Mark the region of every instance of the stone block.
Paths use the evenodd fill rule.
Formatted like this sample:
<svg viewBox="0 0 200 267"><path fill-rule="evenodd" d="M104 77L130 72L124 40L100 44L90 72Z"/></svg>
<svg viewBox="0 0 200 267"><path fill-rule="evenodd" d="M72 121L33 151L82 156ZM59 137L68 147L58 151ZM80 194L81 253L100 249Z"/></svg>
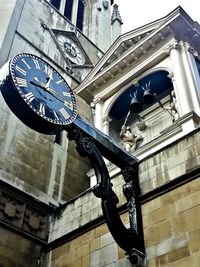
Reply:
<svg viewBox="0 0 200 267"><path fill-rule="evenodd" d="M64 255L68 254L70 250L70 245L71 247L70 243L67 243L65 244L61 246L60 246L52 251L52 259L53 261L58 258L62 256L63 255Z"/></svg>
<svg viewBox="0 0 200 267"><path fill-rule="evenodd" d="M157 223L167 219L168 218L176 214L176 208L174 204L175 203L171 203L171 204L166 205L159 208L143 216L143 224L144 228L150 227Z"/></svg>
<svg viewBox="0 0 200 267"><path fill-rule="evenodd" d="M189 232L189 244L191 253L193 253L200 252L200 228L199 228L197 229L196 229L192 231Z"/></svg>
<svg viewBox="0 0 200 267"><path fill-rule="evenodd" d="M198 178L190 182L189 185L191 192L192 192L200 190L200 177L198 177Z"/></svg>
<svg viewBox="0 0 200 267"><path fill-rule="evenodd" d="M100 247L100 237L98 237L96 238L92 240L91 239L90 246L90 253L95 251L99 249Z"/></svg>
<svg viewBox="0 0 200 267"><path fill-rule="evenodd" d="M90 202L86 202L86 203L82 205L82 212L80 213L84 214L90 211L92 205L92 201L88 201Z"/></svg>
<svg viewBox="0 0 200 267"><path fill-rule="evenodd" d="M65 262L62 262L62 264L57 266L59 267L63 266L64 267L76 267L81 266L82 262L82 259L80 258L77 259L73 261L69 263L71 264L65 264ZM56 264L55 267L57 267Z"/></svg>
<svg viewBox="0 0 200 267"><path fill-rule="evenodd" d="M90 267L90 259L89 255L85 255L87 256L82 257L81 267Z"/></svg>
<svg viewBox="0 0 200 267"><path fill-rule="evenodd" d="M89 211L81 215L80 220L80 224L83 225L84 225L90 222L91 220L91 212Z"/></svg>
<svg viewBox="0 0 200 267"><path fill-rule="evenodd" d="M123 258L117 261L115 266L118 267L132 267L133 266L127 258L125 258L127 257Z"/></svg>
<svg viewBox="0 0 200 267"><path fill-rule="evenodd" d="M114 240L111 234L109 233L111 232L109 232L105 234L100 237L100 246L103 247L108 245L115 242L114 241Z"/></svg>
<svg viewBox="0 0 200 267"><path fill-rule="evenodd" d="M173 233L176 234L182 233L193 230L199 228L200 214L200 205L197 206L189 209L188 209L182 212L171 218L172 222Z"/></svg>
<svg viewBox="0 0 200 267"><path fill-rule="evenodd" d="M82 235L71 241L71 248L73 248L74 249L79 247L85 244L90 242L91 240L95 239L95 229L94 229L90 231L85 233Z"/></svg>
<svg viewBox="0 0 200 267"><path fill-rule="evenodd" d="M143 205L142 206L142 214L144 215L149 213L160 208L162 205L161 198L159 197L157 198L156 198L148 202Z"/></svg>
<svg viewBox="0 0 200 267"><path fill-rule="evenodd" d="M124 225L125 223L125 225L129 223L129 213L127 212L122 214L121 213L120 217L123 223Z"/></svg>
<svg viewBox="0 0 200 267"><path fill-rule="evenodd" d="M88 255L89 255L89 241L88 239L87 243L83 244L83 245L76 248L75 251L75 257L77 258L82 257Z"/></svg>
<svg viewBox="0 0 200 267"><path fill-rule="evenodd" d="M199 191L192 193L180 199L179 199L175 202L177 211L179 213L186 210L187 209L189 209L200 204L200 191Z"/></svg>
<svg viewBox="0 0 200 267"><path fill-rule="evenodd" d="M174 167L168 170L169 179L172 180L178 177L179 176L180 176L186 173L186 169L188 170L185 163L186 162L182 163L178 165L177 165Z"/></svg>
<svg viewBox="0 0 200 267"><path fill-rule="evenodd" d="M189 184L184 184L186 185L183 185L167 193L162 195L161 197L161 201L163 205L170 203L182 198L182 197L186 196L191 193L190 189Z"/></svg>
<svg viewBox="0 0 200 267"><path fill-rule="evenodd" d="M172 227L169 219L162 221L158 223L151 227L144 229L144 236L146 247L150 247L157 244L166 239L170 238L172 235Z"/></svg>
<svg viewBox="0 0 200 267"><path fill-rule="evenodd" d="M154 177L155 176L155 172L153 170L150 176L149 171L148 169L147 171L141 172L143 171L139 171L139 181L141 185L143 183L151 177Z"/></svg>
<svg viewBox="0 0 200 267"><path fill-rule="evenodd" d="M6 245L8 241L9 236L9 232L3 228L0 228L0 238L1 236L0 240L0 244L2 245Z"/></svg>
<svg viewBox="0 0 200 267"><path fill-rule="evenodd" d="M176 250L171 251L173 252L168 253L167 258L168 256L168 262L172 262L176 261L180 259L182 259L188 256L190 256L190 251L189 246L185 246L187 247L180 248Z"/></svg>
<svg viewBox="0 0 200 267"><path fill-rule="evenodd" d="M118 259L118 251L117 244L111 244L109 245L91 253L91 258L90 265L93 266L97 266L102 267L117 261Z"/></svg>
<svg viewBox="0 0 200 267"><path fill-rule="evenodd" d="M106 224L103 224L99 226L95 229L95 237L98 237L103 235L104 234L108 233L109 232L108 228Z"/></svg>
<svg viewBox="0 0 200 267"><path fill-rule="evenodd" d="M195 266L193 267L199 266L200 258L200 253L197 253L191 256L185 257L184 257L176 261L170 263L168 266L173 267L187 267L191 266L191 267Z"/></svg>
<svg viewBox="0 0 200 267"><path fill-rule="evenodd" d="M156 259L155 258L153 259L147 260L147 267L156 267L157 266L156 263Z"/></svg>
<svg viewBox="0 0 200 267"><path fill-rule="evenodd" d="M118 259L123 259L125 256L125 251L119 247L118 248Z"/></svg>

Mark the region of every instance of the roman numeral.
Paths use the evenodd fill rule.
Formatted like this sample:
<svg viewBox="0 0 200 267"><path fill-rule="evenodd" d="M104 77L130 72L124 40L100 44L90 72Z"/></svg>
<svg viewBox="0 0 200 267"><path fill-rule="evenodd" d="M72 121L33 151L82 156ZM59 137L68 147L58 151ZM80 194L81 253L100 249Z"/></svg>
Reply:
<svg viewBox="0 0 200 267"><path fill-rule="evenodd" d="M59 121L59 119L57 113L53 110L54 115L56 120Z"/></svg>
<svg viewBox="0 0 200 267"><path fill-rule="evenodd" d="M70 116L65 108L61 107L63 108L59 109L60 112L65 119L68 119Z"/></svg>
<svg viewBox="0 0 200 267"><path fill-rule="evenodd" d="M24 95L26 100L29 102L32 102L34 99L35 98L32 92L30 92Z"/></svg>
<svg viewBox="0 0 200 267"><path fill-rule="evenodd" d="M71 94L68 92L63 92L63 96L71 97Z"/></svg>
<svg viewBox="0 0 200 267"><path fill-rule="evenodd" d="M40 66L38 60L34 59L33 58L34 65L35 63L35 68L38 69L40 69Z"/></svg>
<svg viewBox="0 0 200 267"><path fill-rule="evenodd" d="M62 78L61 80L57 81L56 84L59 84L63 82Z"/></svg>
<svg viewBox="0 0 200 267"><path fill-rule="evenodd" d="M31 68L25 60L26 59L22 59L22 62L29 68L27 69L31 69Z"/></svg>
<svg viewBox="0 0 200 267"><path fill-rule="evenodd" d="M40 103L39 112L44 115L45 115L45 107L43 103Z"/></svg>
<svg viewBox="0 0 200 267"><path fill-rule="evenodd" d="M53 74L52 70L49 66L45 65L45 67L44 71L48 76L49 77L52 79L52 74Z"/></svg>
<svg viewBox="0 0 200 267"><path fill-rule="evenodd" d="M27 83L26 79L20 78L21 77L16 77L16 80L19 87L27 87Z"/></svg>
<svg viewBox="0 0 200 267"><path fill-rule="evenodd" d="M21 68L17 65L16 64L15 70L18 71L25 76L26 76L26 71Z"/></svg>

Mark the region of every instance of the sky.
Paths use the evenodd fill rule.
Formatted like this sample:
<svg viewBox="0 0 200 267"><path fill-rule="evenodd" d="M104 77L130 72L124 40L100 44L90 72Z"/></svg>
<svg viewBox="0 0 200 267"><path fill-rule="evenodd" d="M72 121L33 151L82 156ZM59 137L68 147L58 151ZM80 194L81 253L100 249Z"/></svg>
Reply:
<svg viewBox="0 0 200 267"><path fill-rule="evenodd" d="M123 23L122 28L122 33L132 30L153 21L161 18L167 15L177 7L180 6L183 8L194 21L198 21L200 23L200 0L138 0L140 1L134 0L116 0L114 1L119 7L119 9Z"/></svg>

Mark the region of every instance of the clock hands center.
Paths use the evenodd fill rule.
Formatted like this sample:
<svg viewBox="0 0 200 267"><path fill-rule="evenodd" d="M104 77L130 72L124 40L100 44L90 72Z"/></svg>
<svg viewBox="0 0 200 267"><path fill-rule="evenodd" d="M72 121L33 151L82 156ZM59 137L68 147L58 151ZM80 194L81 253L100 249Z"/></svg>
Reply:
<svg viewBox="0 0 200 267"><path fill-rule="evenodd" d="M31 83L36 85L50 93L52 95L59 100L63 102L65 106L66 106L71 110L73 110L73 105L69 102L61 95L52 89L48 86L46 85L49 85L51 79L50 77L46 84L40 81L39 80L37 77L34 77L34 82L31 82Z"/></svg>

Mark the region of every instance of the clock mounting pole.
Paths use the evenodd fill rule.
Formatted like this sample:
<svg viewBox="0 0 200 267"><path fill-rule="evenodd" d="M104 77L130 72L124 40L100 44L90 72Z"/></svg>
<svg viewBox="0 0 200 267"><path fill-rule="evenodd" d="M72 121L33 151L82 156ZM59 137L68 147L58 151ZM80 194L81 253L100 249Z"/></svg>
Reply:
<svg viewBox="0 0 200 267"><path fill-rule="evenodd" d="M88 157L94 169L97 180L97 185L93 188L93 192L96 197L101 198L102 211L111 234L119 247L125 250L131 263L135 266L141 267L144 266L145 256L144 251L144 243L142 225L141 207L138 198L140 194L140 190L138 176L138 160L133 156L122 149L108 136L104 134L80 116L78 115L75 121L71 125L66 127L66 131L68 132L68 138L75 141L76 147L77 150L82 157ZM123 223L118 212L117 205L119 200L112 188L112 185L107 167L104 161L103 157L105 157L120 168L125 181L123 188L123 192L127 200L127 206L129 211L130 227L128 230Z"/></svg>

